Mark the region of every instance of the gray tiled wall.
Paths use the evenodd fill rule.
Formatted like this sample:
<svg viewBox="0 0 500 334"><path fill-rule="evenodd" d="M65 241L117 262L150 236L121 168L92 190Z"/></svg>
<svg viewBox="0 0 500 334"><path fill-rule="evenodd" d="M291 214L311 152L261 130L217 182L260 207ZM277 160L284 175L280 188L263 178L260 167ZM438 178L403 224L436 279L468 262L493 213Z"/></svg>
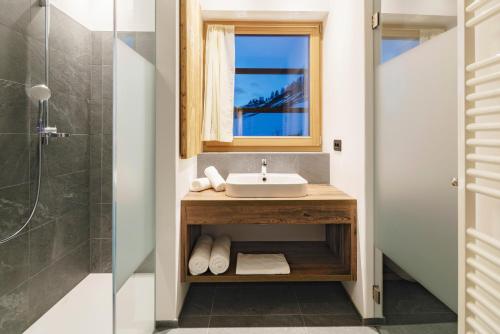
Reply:
<svg viewBox="0 0 500 334"><path fill-rule="evenodd" d="M90 32L52 6L49 82L53 94L51 100L51 123L58 126L59 131L72 133L72 137L50 141L50 145L45 147L40 202L32 223L16 238L0 246L0 333L20 333L44 313L89 273L89 114L87 101L90 96ZM0 0L0 237L4 237L15 231L28 216L34 201L37 164L37 146L36 121L38 117L38 106L29 102L25 91L30 85L42 82L44 75L44 10L38 6L38 0Z"/></svg>
<svg viewBox="0 0 500 334"><path fill-rule="evenodd" d="M112 43L113 37L112 32L91 32L91 60L90 71L91 75L90 86L90 153L90 217L91 231L90 236L91 258L91 272L111 272L112 236L112 132L112 119L113 115L112 106L112 92L113 88L112 75L113 48Z"/></svg>
<svg viewBox="0 0 500 334"><path fill-rule="evenodd" d="M270 173L276 172L285 173L298 173L310 183L317 184L330 184L330 160L329 153L203 153L198 156L197 161L197 173L199 177L203 177L205 168L209 166L215 166L225 179L229 173L253 173L260 172L262 159L266 158L268 163L267 171Z"/></svg>

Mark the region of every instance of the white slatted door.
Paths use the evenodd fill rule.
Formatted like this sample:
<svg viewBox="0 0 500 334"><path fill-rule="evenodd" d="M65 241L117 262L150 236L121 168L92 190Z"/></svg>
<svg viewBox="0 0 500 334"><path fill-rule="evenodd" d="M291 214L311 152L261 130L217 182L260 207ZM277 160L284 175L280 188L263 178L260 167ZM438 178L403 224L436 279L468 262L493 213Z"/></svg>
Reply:
<svg viewBox="0 0 500 334"><path fill-rule="evenodd" d="M500 334L500 0L460 0L458 21L459 29L459 123L459 130L461 142L459 156L459 297L459 333Z"/></svg>

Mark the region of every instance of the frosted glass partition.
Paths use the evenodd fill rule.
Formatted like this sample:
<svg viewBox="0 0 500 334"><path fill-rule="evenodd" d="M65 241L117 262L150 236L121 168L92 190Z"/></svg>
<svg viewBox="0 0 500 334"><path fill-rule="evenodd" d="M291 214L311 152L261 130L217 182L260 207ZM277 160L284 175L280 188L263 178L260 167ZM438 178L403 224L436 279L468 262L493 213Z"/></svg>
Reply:
<svg viewBox="0 0 500 334"><path fill-rule="evenodd" d="M376 67L376 78L375 165L375 214L376 246L453 310L457 310L457 190L450 185L451 179L457 175L457 34L456 29L452 29Z"/></svg>
<svg viewBox="0 0 500 334"><path fill-rule="evenodd" d="M116 116L115 157L116 166L115 171L115 191L116 199L115 204L117 243L116 264L116 284L119 289L131 275L142 263L154 248L154 224L155 214L154 205L155 201L154 164L155 141L154 134L154 66L118 39L116 40L117 66L116 78L117 84L116 96L117 110Z"/></svg>
<svg viewBox="0 0 500 334"><path fill-rule="evenodd" d="M154 0L115 0L116 20L114 46L114 96L113 195L114 205L113 220L114 224L113 239L114 327L115 333L151 334L155 325L154 296L155 203L155 51Z"/></svg>

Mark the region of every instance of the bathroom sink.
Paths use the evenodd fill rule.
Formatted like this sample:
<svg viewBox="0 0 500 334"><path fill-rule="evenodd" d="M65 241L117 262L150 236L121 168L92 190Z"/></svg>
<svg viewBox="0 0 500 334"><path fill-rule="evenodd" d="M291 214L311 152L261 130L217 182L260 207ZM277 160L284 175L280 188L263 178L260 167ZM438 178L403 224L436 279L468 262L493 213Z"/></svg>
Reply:
<svg viewBox="0 0 500 334"><path fill-rule="evenodd" d="M263 197L285 197L283 198L303 197L307 195L307 181L298 174L272 173L265 174L265 181L262 173L230 173L226 181L226 195L230 197L250 198Z"/></svg>

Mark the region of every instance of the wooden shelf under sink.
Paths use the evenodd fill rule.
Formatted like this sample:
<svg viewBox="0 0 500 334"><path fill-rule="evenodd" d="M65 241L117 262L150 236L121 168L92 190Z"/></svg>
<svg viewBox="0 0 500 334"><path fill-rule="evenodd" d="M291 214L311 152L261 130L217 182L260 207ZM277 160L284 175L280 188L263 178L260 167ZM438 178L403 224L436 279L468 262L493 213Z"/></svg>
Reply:
<svg viewBox="0 0 500 334"><path fill-rule="evenodd" d="M274 281L349 281L356 280L357 256L356 217L356 200L329 185L308 185L308 196L300 198L231 198L211 190L198 193L189 193L181 202L181 279L184 282L241 282ZM223 225L226 224L272 224L283 225L288 224L325 225L325 241L295 241L291 242L279 241L261 241L233 242L231 246L231 265L226 273L219 275L208 273L197 276L190 275L188 271L188 262L192 248L204 225ZM284 253L292 272L287 275L235 275L237 252L248 253Z"/></svg>
<svg viewBox="0 0 500 334"><path fill-rule="evenodd" d="M349 264L345 262L341 255L333 253L327 242L299 242L233 242L231 252L231 265L226 273L219 275L214 275L209 272L199 276L187 275L186 282L246 282L269 281L341 281L352 280L352 277ZM262 253L284 253L290 266L291 273L287 275L236 275L236 257L238 252L255 254Z"/></svg>

